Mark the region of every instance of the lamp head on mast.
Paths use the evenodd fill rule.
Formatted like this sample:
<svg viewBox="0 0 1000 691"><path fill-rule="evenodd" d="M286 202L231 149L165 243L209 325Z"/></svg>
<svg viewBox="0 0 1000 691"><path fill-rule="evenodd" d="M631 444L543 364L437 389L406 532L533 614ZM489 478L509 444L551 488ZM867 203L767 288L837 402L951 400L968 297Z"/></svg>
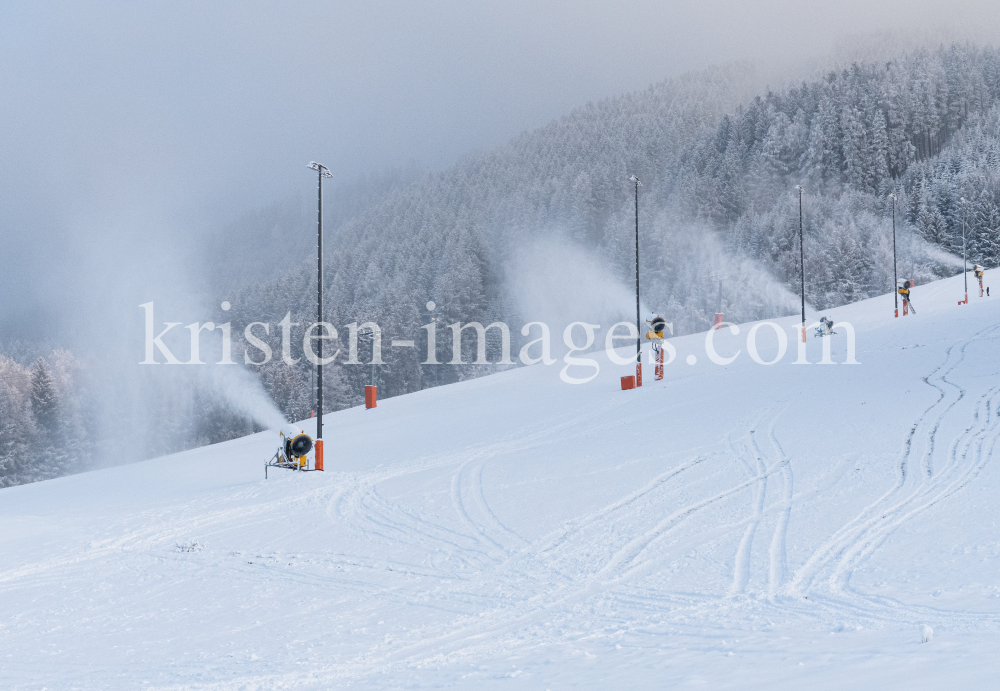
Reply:
<svg viewBox="0 0 1000 691"><path fill-rule="evenodd" d="M642 186L642 184L640 180L633 174L627 179L632 182L637 186Z"/></svg>
<svg viewBox="0 0 1000 691"><path fill-rule="evenodd" d="M315 170L320 171L323 177L332 178L333 176L329 169L325 166L317 162L313 161L308 164L308 168Z"/></svg>

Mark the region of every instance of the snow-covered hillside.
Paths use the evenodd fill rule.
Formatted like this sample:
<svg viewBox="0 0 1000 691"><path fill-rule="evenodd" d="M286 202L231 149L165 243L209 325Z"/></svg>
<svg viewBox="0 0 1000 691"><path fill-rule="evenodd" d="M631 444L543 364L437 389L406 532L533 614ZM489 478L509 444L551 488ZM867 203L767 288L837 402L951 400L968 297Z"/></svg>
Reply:
<svg viewBox="0 0 1000 691"><path fill-rule="evenodd" d="M587 385L564 385L557 365L532 367L382 401L376 410L351 409L326 417L325 432L344 452L326 459L326 473L262 472L278 440L272 432L115 469L0 490L0 687L7 689L546 688L669 688L702 683L713 689L988 688L1000 672L1000 534L996 512L1000 465L990 461L1000 432L998 360L1000 300L975 298L960 308L961 276L914 290L919 315L893 320L891 295L829 311L857 329L857 365L795 365L794 317L780 321L789 334L789 352L773 367L749 359L744 324L739 335L717 332L719 354L742 353L727 367L708 362L702 334L677 339L665 381L621 392L618 368L600 354L601 374ZM760 357L773 358L772 330L759 330ZM833 337L833 360L844 362L845 334ZM820 360L820 339L809 337L809 360ZM934 629L931 642L920 643L924 625Z"/></svg>

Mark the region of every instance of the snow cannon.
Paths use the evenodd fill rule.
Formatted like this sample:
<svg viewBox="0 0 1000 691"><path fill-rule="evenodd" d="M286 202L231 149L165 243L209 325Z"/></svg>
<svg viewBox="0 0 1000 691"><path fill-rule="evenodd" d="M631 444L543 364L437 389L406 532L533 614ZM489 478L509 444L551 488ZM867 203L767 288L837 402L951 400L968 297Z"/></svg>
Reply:
<svg viewBox="0 0 1000 691"><path fill-rule="evenodd" d="M273 457L265 464L265 478L268 477L268 467L277 467L294 470L303 471L315 470L319 468L309 468L307 455L314 447L313 439L303 431L295 431L291 429L284 429L279 433L280 441L279 446Z"/></svg>
<svg viewBox="0 0 1000 691"><path fill-rule="evenodd" d="M306 460L306 456L313 446L313 441L311 437L304 433L300 433L292 437L285 437L284 444L285 455L289 458L297 458L303 466Z"/></svg>

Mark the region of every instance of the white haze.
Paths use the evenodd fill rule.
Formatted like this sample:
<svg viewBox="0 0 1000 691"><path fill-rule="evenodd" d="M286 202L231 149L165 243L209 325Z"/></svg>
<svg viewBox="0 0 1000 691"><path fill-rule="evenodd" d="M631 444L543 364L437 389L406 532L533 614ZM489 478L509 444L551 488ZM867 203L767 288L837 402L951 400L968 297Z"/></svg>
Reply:
<svg viewBox="0 0 1000 691"><path fill-rule="evenodd" d="M521 248L507 268L507 287L524 322L542 321L551 327L554 353L563 351L562 330L572 322L581 321L602 326L593 347L603 348L607 329L619 321L635 323L636 313L635 290L631 246L628 259L630 277L626 282L612 273L613 258L587 249L554 232ZM692 303L705 294L710 295L714 306L718 282L724 283L724 305L738 304L742 310L728 316L739 321L797 313L800 298L749 259L732 257L724 249L715 232L707 228L685 224L673 225L664 217L658 217L650 225L654 240L640 238L640 245L648 245L646 252L654 256L669 250L684 269L677 280L687 282L685 290L676 291L661 283L663 275L647 269L640 277L645 287L640 297L640 317L644 322L659 314L679 315L685 321L674 324L676 334L681 335L695 330L683 315L698 311L696 305L669 304L668 299L677 292L693 293ZM582 343L582 330L578 330L576 338Z"/></svg>
<svg viewBox="0 0 1000 691"><path fill-rule="evenodd" d="M229 409L240 412L264 428L278 428L286 422L255 377L242 366L242 352L233 352L234 365L141 365L145 352L145 313L140 304L154 302L154 334L159 334L168 322L181 322L162 340L182 363L189 359L190 339L186 324L211 322L225 296L212 296L207 287L210 278L192 258L196 251L171 243L177 227L128 208L124 199L117 219L108 223L82 218L72 222L67 254L89 273L61 298L57 305L64 310L63 320L71 329L72 339L68 345L91 365L92 416L97 422L101 439L119 439L127 429L128 446L99 456L98 464L108 465L140 459L163 448L157 442L194 443L194 439L171 439L195 416L195 396L226 403ZM220 361L221 331L201 333L201 360L209 364ZM101 244L88 241L95 236L106 239ZM157 351L154 358L161 363L166 359Z"/></svg>
<svg viewBox="0 0 1000 691"><path fill-rule="evenodd" d="M606 329L620 321L635 322L635 284L627 286L613 275L609 268L609 260L556 235L534 241L519 250L508 270L508 289L516 302L518 310L525 322L541 321L552 329L554 350L562 350L562 330L572 322L580 321L599 325ZM645 315L650 311L642 304L641 313Z"/></svg>
<svg viewBox="0 0 1000 691"><path fill-rule="evenodd" d="M266 429L279 429L287 424L287 420L263 389L259 381L239 364L227 366L207 367L200 370L208 373L207 381L202 384L210 387L211 391L224 400L235 410L242 413Z"/></svg>
<svg viewBox="0 0 1000 691"><path fill-rule="evenodd" d="M970 268L974 267L972 263L966 263L962 258L948 252L939 247L928 242L919 237L913 236L911 241L918 245L920 251L928 257L933 260L958 269Z"/></svg>
<svg viewBox="0 0 1000 691"><path fill-rule="evenodd" d="M311 2L175 2L4 2L0 8L1 89L0 126L6 134L0 178L0 240L0 329L50 332L65 327L58 302L67 291L101 271L130 271L130 265L82 264L62 246L76 235L97 247L113 240L103 229L133 211L169 229L163 242L188 249L186 261L225 262L225 257L202 257L196 244L206 231L275 201L314 189L306 161L323 160L343 182L414 159L430 171L445 168L468 152L493 146L525 129L537 127L587 101L636 90L668 77L730 60L753 60L776 85L814 72L861 56L883 57L889 50L965 38L992 43L1000 33L1000 14L989 0L887 0L877 3L848 0L802 3L719 0L690 4L657 1L541 3L518 0L503 3ZM82 232L80 217L96 221Z"/></svg>
<svg viewBox="0 0 1000 691"><path fill-rule="evenodd" d="M164 321L208 321L225 295L210 294L211 278L230 258L205 240L209 230L277 200L313 191L315 180L305 163L320 159L343 181L415 159L425 170L443 169L470 151L488 148L588 101L643 88L652 82L724 61L752 59L779 81L807 73L838 45L858 46L843 37L860 29L994 41L1000 22L994 3L986 0L889 2L751 3L722 0L688 4L660 1L541 3L516 0L502 3L353 3L308 1L296 3L163 1L159 2L5 2L0 5L0 128L5 132L0 175L0 338L49 339L89 358L103 389L101 416L106 430L151 430L169 423L156 418L161 394L182 391L203 376L202 391L223 396L266 426L277 422L275 412L238 366L205 376L177 366L141 367L143 331L141 303L156 301L158 331ZM552 276L535 270L523 289L538 288L548 302L523 306L535 318L593 319L595 323L635 317L630 287L609 279L601 257L576 256L571 249Z"/></svg>
<svg viewBox="0 0 1000 691"><path fill-rule="evenodd" d="M719 238L716 233L705 230L697 235L699 244L697 256L702 260L718 268L718 275L725 283L724 298L724 308L728 309L729 304L737 302L734 298L734 291L740 294L740 302L752 301L756 307L757 314L743 315L747 319L754 319L763 316L785 316L796 313L800 303L800 295L791 291L753 261L746 258L734 258L725 251ZM811 305L807 302L807 308L812 309Z"/></svg>

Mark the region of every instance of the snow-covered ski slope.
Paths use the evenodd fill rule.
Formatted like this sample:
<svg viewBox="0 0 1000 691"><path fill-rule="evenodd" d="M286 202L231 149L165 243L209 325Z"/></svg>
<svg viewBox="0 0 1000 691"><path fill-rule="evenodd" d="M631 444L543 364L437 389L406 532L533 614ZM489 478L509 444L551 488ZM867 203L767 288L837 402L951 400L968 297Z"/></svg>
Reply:
<svg viewBox="0 0 1000 691"><path fill-rule="evenodd" d="M326 417L326 437L338 439L325 473L273 472L265 482L262 466L277 444L271 432L143 463L2 490L0 501L0 689L276 689L281 688L638 689L702 685L718 689L996 688L1000 677L1000 516L1000 463L992 459L1000 430L1000 300L974 298L960 308L960 277L914 289L919 315L892 320L892 295L826 312L856 327L858 365L795 365L794 317L780 321L789 333L789 351L776 366L758 365L747 354L745 324L739 336L718 332L719 354L742 353L729 367L711 364L705 355L703 334L672 340L677 352L664 381L621 392L617 378L625 371L603 357L600 377L577 387L559 381L560 364L527 368L380 402L376 410L353 409ZM761 358L775 354L766 326L758 332ZM833 337L833 360L844 361L845 333ZM821 339L809 337L809 360L819 361ZM924 624L933 628L932 642L920 643Z"/></svg>

